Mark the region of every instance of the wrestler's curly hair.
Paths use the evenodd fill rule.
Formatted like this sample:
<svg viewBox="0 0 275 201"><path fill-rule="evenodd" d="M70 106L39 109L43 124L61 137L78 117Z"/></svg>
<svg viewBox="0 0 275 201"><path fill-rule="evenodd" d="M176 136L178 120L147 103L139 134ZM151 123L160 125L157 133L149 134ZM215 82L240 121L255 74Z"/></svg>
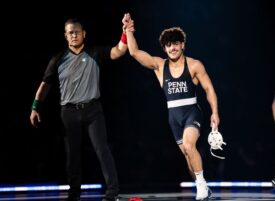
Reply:
<svg viewBox="0 0 275 201"><path fill-rule="evenodd" d="M162 31L159 38L159 41L162 48L165 48L165 45L170 44L170 43L178 41L186 43L186 33L179 27L171 27L173 28L169 28Z"/></svg>

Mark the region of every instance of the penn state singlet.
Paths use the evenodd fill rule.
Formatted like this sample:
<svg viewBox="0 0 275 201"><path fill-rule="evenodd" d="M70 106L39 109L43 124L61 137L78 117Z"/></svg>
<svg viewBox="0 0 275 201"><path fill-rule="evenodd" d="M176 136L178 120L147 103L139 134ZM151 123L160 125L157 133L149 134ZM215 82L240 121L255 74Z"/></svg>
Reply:
<svg viewBox="0 0 275 201"><path fill-rule="evenodd" d="M183 132L186 127L197 127L200 131L202 120L202 113L197 103L196 90L197 86L193 83L191 75L189 71L186 57L185 56L184 68L183 72L178 78L174 78L171 74L169 67L169 61L166 59L163 70L163 88L167 101L167 105L169 113L169 123L175 138L177 144L182 144L182 138Z"/></svg>

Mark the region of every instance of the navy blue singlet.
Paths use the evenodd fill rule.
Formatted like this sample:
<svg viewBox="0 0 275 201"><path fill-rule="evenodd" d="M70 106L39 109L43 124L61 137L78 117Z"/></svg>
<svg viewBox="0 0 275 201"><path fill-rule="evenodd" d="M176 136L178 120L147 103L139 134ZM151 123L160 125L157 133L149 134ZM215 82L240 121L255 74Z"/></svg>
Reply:
<svg viewBox="0 0 275 201"><path fill-rule="evenodd" d="M166 96L168 109L169 113L169 123L175 139L178 144L182 144L182 140L183 134L184 129L188 127L195 127L200 130L203 118L202 113L197 103L196 90L196 86L193 82L188 67L187 60L185 56L184 70L180 77L175 78L171 75L169 67L169 62L167 59L165 62L163 72L163 89Z"/></svg>

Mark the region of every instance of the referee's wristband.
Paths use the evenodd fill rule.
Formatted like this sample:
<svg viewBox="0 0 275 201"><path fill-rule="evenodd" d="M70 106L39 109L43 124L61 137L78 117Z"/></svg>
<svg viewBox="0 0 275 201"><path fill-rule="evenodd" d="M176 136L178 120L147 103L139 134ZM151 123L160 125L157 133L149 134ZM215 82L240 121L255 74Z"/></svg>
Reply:
<svg viewBox="0 0 275 201"><path fill-rule="evenodd" d="M127 36L125 32L122 32L121 38L121 42L125 44L127 44Z"/></svg>
<svg viewBox="0 0 275 201"><path fill-rule="evenodd" d="M41 102L39 100L35 99L33 102L31 109L37 111L41 108Z"/></svg>

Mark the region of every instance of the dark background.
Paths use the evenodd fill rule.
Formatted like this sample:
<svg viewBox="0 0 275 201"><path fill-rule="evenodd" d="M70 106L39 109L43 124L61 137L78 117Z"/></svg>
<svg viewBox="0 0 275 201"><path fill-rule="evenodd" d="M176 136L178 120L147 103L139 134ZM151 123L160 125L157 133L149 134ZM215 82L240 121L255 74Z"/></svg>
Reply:
<svg viewBox="0 0 275 201"><path fill-rule="evenodd" d="M0 185L14 185L35 183L50 183L65 184L65 160L63 140L64 133L60 124L58 103L54 91L50 93L44 104L43 123L38 130L30 125L29 118L31 105L47 64L51 56L66 46L63 27L65 20L70 17L77 17L84 21L88 33L87 42L93 45L115 45L119 41L122 29L121 20L125 12L130 12L135 22L136 30L135 34L141 48L157 56L165 57L158 42L159 35L162 30L174 26L180 26L187 34L187 45L186 54L203 62L212 80L218 96L221 123L219 129L228 145L220 155L226 156L226 160L220 160L211 156L206 138L210 130L209 123L210 109L202 89L198 90L199 103L204 111L205 121L198 147L203 157L205 177L209 181L267 181L275 176L275 135L271 107L274 94L274 16L271 1L261 0L257 1L236 1L173 0L167 1L149 0L138 0L134 1L118 0L110 1L104 0L93 6L94 2L68 2L61 5L47 1L34 3L24 3L6 6L6 15L2 17L2 43L1 94L1 110L2 114L0 148ZM177 185L182 181L191 181L184 158L175 143L167 122L167 112L164 95L153 72L142 67L127 53L123 58L106 64L101 72L101 90L110 144L115 157L121 185L125 188L133 186L142 188ZM87 146L84 151L84 183L104 183L96 156L92 149Z"/></svg>

